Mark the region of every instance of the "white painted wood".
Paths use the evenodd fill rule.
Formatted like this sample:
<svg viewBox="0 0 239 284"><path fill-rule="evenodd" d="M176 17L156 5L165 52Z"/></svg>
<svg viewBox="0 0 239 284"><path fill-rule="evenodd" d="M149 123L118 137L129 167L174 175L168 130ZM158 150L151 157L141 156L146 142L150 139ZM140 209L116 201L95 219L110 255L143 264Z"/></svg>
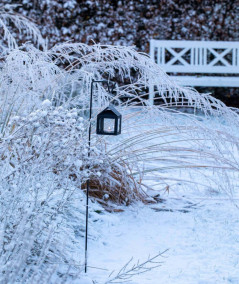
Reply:
<svg viewBox="0 0 239 284"><path fill-rule="evenodd" d="M176 80L179 84L187 86L198 86L231 87L239 87L239 77L227 76L234 74L239 75L239 42L219 41L190 41L156 40L152 39L150 42L150 57L155 61L155 54L157 54L157 62L166 73L195 74L191 76L184 76L180 75L171 77ZM150 102L153 102L154 94L154 88L150 87ZM212 74L221 74L226 76L221 76L209 75ZM203 76L199 76L196 74L204 74Z"/></svg>
<svg viewBox="0 0 239 284"><path fill-rule="evenodd" d="M219 87L217 86L224 87L238 87L239 85L239 77L222 77L216 76L218 77L202 76L169 76L180 85L185 86L204 86Z"/></svg>

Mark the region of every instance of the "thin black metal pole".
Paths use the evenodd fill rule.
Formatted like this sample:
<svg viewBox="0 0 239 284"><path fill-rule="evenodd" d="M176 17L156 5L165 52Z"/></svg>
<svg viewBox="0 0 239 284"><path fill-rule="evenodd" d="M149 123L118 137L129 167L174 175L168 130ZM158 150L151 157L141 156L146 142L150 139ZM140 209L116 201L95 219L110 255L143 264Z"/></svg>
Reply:
<svg viewBox="0 0 239 284"><path fill-rule="evenodd" d="M88 252L88 227L89 209L89 198L90 182L90 178L88 178L86 184L87 189L86 190L86 215L85 234L85 273L87 273ZM93 80L93 78L91 83L90 98L90 105L89 124L88 143L88 159L90 156L91 138L91 123L92 113L93 95L93 84L96 83L106 83L108 84L109 82L105 80ZM108 88L109 90L109 85Z"/></svg>
<svg viewBox="0 0 239 284"><path fill-rule="evenodd" d="M87 253L88 245L88 227L89 203L89 184L90 180L88 177L87 182L86 201L86 215L85 234L85 273L87 273L87 269L88 251ZM89 121L88 146L88 159L90 156L91 138L91 125L92 111L93 93L93 85L94 81L93 79L91 83L90 100L90 108Z"/></svg>

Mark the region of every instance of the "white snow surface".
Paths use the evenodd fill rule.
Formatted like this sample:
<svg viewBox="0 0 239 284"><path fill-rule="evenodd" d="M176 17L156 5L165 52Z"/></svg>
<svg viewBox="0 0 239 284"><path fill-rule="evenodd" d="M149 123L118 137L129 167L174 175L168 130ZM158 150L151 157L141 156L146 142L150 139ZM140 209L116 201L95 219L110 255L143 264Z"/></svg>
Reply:
<svg viewBox="0 0 239 284"><path fill-rule="evenodd" d="M89 268L88 275L98 283L105 283L108 274L114 270L119 270L133 257L133 264L139 259L141 263L148 258L149 254L152 256L166 249L170 249L158 260L163 262L162 266L132 278L132 282L125 283L151 284L170 283L188 284L195 283L201 284L218 283L239 283L239 256L238 209L224 195L208 199L202 198L191 200L182 196L181 199L170 197L167 202L152 206L136 205L126 209L123 213L114 214L102 223L95 224L95 229L101 232L100 240L89 240L89 254L88 265L96 268ZM171 209L174 211L156 211L152 208L165 209ZM100 270L100 268L109 270Z"/></svg>

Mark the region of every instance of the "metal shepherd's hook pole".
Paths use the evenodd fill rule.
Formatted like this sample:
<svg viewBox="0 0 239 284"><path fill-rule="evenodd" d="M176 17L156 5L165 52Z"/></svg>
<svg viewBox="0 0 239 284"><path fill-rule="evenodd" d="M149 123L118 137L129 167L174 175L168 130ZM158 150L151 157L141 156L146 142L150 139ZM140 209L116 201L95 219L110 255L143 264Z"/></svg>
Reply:
<svg viewBox="0 0 239 284"><path fill-rule="evenodd" d="M88 229L89 205L89 198L90 182L90 178L88 177L86 184L86 215L85 234L85 273L87 273L87 265L88 255L87 251L88 247ZM96 80L92 79L91 85L90 96L90 104L89 123L88 144L88 158L90 158L91 137L91 125L92 112L93 96L93 84L96 83L107 83L108 87L109 92L110 91L109 86L109 81L103 80ZM89 169L89 164L88 167Z"/></svg>
<svg viewBox="0 0 239 284"><path fill-rule="evenodd" d="M88 227L89 203L89 186L90 178L87 179L86 187L87 185L86 194L86 215L85 234L85 273L87 273L87 269L88 251L87 253L88 245ZM88 143L88 159L90 156L91 138L91 125L92 111L93 93L93 85L94 81L93 79L91 83L90 100L90 109L89 120L89 124Z"/></svg>

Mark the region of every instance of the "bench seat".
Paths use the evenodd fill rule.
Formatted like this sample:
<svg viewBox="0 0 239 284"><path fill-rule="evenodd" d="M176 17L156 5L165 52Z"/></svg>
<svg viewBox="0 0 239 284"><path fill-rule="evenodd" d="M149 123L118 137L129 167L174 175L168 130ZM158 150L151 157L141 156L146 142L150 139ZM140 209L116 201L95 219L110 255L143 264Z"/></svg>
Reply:
<svg viewBox="0 0 239 284"><path fill-rule="evenodd" d="M239 77L225 76L226 77L220 76L213 76L215 77L209 76L170 76L170 78L171 78L180 85L185 86L196 86L215 87L239 87Z"/></svg>

